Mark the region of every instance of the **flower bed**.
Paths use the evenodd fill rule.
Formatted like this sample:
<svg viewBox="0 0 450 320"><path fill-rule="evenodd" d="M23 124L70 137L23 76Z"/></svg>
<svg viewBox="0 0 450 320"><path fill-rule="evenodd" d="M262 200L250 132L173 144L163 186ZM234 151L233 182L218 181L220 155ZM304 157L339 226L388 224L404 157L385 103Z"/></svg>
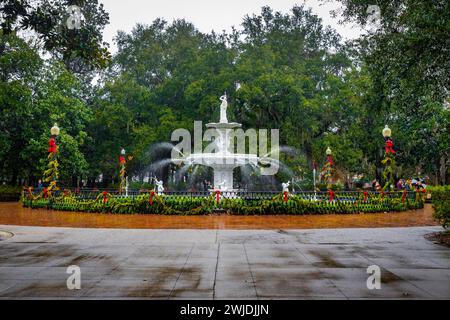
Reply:
<svg viewBox="0 0 450 320"><path fill-rule="evenodd" d="M157 195L154 192L131 197L114 196L103 191L96 199L88 200L68 194L49 198L24 196L22 200L25 207L67 211L124 214L152 214L175 215L200 215L211 214L217 209L225 210L228 214L239 215L277 215L340 214L363 213L391 212L422 208L423 204L422 196L411 199L406 197L391 198L380 195L367 198L359 197L354 200L336 199L332 201L324 200L317 201L305 199L300 196L291 196L287 198L283 195L276 196L270 199L252 199L216 197L216 195L205 196Z"/></svg>

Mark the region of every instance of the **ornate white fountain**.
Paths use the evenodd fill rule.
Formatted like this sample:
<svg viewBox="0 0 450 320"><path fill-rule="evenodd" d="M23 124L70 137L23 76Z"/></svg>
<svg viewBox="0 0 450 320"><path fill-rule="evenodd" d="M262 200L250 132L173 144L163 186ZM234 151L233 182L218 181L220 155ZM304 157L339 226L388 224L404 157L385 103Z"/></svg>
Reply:
<svg viewBox="0 0 450 320"><path fill-rule="evenodd" d="M231 140L232 136L231 134L232 130L243 127L240 123L228 122L227 115L227 110L228 104L226 95L219 98L222 102L220 109L220 122L206 124L206 127L210 129L216 130L215 152L198 154L194 153L185 158L185 164L192 165L204 165L213 168L214 172L214 189L224 191L236 191L233 187L233 171L235 168L247 165L257 166L259 159L256 154L240 154L234 153L234 145Z"/></svg>

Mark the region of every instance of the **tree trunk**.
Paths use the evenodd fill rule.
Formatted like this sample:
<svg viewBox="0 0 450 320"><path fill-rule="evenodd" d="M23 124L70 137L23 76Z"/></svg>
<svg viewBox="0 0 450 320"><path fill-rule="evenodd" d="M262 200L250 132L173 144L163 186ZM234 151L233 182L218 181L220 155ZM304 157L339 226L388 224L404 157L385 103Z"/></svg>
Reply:
<svg viewBox="0 0 450 320"><path fill-rule="evenodd" d="M446 183L446 174L447 170L446 161L447 163L446 158L444 154L440 159L440 167L439 171L440 175L440 184L445 185Z"/></svg>
<svg viewBox="0 0 450 320"><path fill-rule="evenodd" d="M17 168L15 167L13 167L12 176L11 175L10 185L15 186L17 184L18 172Z"/></svg>
<svg viewBox="0 0 450 320"><path fill-rule="evenodd" d="M72 185L70 187L74 188L78 187L78 177L76 176L72 176Z"/></svg>
<svg viewBox="0 0 450 320"><path fill-rule="evenodd" d="M89 188L94 188L95 182L95 177L90 177L89 179L88 177L87 186Z"/></svg>

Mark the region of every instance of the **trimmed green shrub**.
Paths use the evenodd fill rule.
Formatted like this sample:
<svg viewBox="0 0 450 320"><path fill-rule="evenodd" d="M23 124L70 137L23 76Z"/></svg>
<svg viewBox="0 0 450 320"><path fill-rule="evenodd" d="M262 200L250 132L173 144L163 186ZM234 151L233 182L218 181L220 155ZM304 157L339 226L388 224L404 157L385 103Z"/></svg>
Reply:
<svg viewBox="0 0 450 320"><path fill-rule="evenodd" d="M449 185L445 186L440 186L428 188L431 192L432 202L434 210L433 216L446 229L450 224L450 186Z"/></svg>
<svg viewBox="0 0 450 320"><path fill-rule="evenodd" d="M55 210L121 214L152 214L175 215L203 215L212 213L216 209L222 209L233 215L283 215L336 214L367 213L402 211L423 208L423 202L406 198L404 203L401 198L388 198L372 197L365 202L361 199L357 201L353 201L338 199L332 202L306 200L297 196L291 196L286 203L281 195L272 199L251 199L235 198L229 199L221 198L218 205L214 195L207 197L198 197L169 195L153 196L150 204L150 194L127 198L101 194L94 200L89 200L68 196L45 199L41 198L37 199L23 198L24 207L37 208L43 208Z"/></svg>
<svg viewBox="0 0 450 320"><path fill-rule="evenodd" d="M53 210L81 212L122 214L153 214L176 215L199 215L212 213L214 207L212 197L164 196L154 196L150 205L150 195L142 195L135 197L115 197L108 195L106 198L100 195L96 200L87 200L69 196L45 199L41 198L33 200L25 197L22 201L24 206L36 209L41 208Z"/></svg>

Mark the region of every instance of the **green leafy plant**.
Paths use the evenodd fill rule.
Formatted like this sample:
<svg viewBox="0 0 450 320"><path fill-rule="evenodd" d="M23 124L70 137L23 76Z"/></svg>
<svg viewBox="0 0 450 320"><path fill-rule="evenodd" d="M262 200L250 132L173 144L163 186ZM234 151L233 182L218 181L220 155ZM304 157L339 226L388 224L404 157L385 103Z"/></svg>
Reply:
<svg viewBox="0 0 450 320"><path fill-rule="evenodd" d="M434 210L433 215L435 219L440 222L445 229L450 225L450 186L449 185L445 186L441 186L428 188L431 192L432 202Z"/></svg>
<svg viewBox="0 0 450 320"><path fill-rule="evenodd" d="M43 208L55 210L120 214L151 214L174 215L203 215L212 213L216 209L222 209L232 215L283 215L336 214L391 212L422 208L423 204L422 198L414 199L407 198L403 201L400 197L389 198L378 195L372 195L365 200L360 194L353 199L345 195L337 195L334 201L324 200L315 201L296 196L290 196L286 202L282 194L270 199L236 198L229 199L222 197L218 203L214 195L206 197L167 195L157 195L153 192L149 194L144 194L134 197L113 196L104 192L98 195L96 199L88 200L76 197L70 194L49 198L24 196L23 203L25 207L36 208Z"/></svg>

